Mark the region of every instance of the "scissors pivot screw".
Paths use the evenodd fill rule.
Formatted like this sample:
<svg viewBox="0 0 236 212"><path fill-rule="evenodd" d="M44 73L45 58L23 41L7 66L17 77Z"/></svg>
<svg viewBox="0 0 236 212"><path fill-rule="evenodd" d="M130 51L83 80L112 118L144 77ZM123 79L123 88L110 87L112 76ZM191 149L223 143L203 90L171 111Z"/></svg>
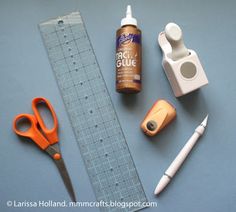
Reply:
<svg viewBox="0 0 236 212"><path fill-rule="evenodd" d="M56 160L57 160L61 159L61 155L58 153L57 153L53 155L53 159Z"/></svg>

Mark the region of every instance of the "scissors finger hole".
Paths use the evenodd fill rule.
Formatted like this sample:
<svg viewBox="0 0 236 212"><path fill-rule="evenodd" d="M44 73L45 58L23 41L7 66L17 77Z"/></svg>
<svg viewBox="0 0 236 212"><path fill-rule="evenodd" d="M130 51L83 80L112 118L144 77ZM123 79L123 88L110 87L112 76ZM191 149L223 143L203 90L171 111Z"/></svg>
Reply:
<svg viewBox="0 0 236 212"><path fill-rule="evenodd" d="M30 129L32 125L31 121L27 118L25 117L21 117L23 118L19 118L16 122L15 126L18 131L22 132L26 132Z"/></svg>
<svg viewBox="0 0 236 212"><path fill-rule="evenodd" d="M53 128L55 123L54 122L52 113L46 103L42 101L43 102L38 102L36 106L40 116L41 117L43 122L47 129L51 129Z"/></svg>

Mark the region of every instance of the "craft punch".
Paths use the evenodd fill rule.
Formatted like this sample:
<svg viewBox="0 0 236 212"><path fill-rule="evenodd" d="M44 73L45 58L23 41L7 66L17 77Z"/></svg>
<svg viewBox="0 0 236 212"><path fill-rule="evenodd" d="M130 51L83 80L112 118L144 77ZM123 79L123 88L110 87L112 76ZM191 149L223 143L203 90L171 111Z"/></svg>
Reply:
<svg viewBox="0 0 236 212"><path fill-rule="evenodd" d="M162 64L167 77L170 83L175 96L178 97L182 96L200 88L201 87L208 84L208 80L205 73L197 54L194 50L188 49L185 46L183 41L182 30L176 23L170 23L165 26L165 31L161 32L158 37L158 42L161 49L163 53L163 57Z"/></svg>
<svg viewBox="0 0 236 212"><path fill-rule="evenodd" d="M145 117L142 123L141 124L141 128L145 134L149 136L153 136L157 134L160 131L176 117L176 110L170 103L165 100L164 100L160 99L162 100L157 100L152 107L148 112Z"/></svg>

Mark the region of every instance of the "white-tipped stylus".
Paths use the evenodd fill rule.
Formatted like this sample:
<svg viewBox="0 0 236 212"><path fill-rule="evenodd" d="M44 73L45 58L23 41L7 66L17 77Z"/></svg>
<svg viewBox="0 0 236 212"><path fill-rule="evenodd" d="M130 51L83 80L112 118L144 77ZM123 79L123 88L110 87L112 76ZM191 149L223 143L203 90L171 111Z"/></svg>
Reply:
<svg viewBox="0 0 236 212"><path fill-rule="evenodd" d="M171 164L162 177L156 187L154 194L157 195L164 189L174 176L188 155L199 138L204 132L207 125L208 117L208 115L207 115L200 125L195 129L195 131L191 137L179 153L175 159Z"/></svg>

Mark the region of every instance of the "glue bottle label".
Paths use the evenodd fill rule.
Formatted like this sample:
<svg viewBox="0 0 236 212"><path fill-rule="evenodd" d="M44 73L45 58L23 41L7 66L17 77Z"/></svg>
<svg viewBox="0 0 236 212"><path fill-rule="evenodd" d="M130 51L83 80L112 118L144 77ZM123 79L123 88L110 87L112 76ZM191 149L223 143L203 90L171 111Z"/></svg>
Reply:
<svg viewBox="0 0 236 212"><path fill-rule="evenodd" d="M116 87L118 92L129 93L135 93L141 91L141 31L137 28L133 26L126 26L121 28L117 31L116 48Z"/></svg>

